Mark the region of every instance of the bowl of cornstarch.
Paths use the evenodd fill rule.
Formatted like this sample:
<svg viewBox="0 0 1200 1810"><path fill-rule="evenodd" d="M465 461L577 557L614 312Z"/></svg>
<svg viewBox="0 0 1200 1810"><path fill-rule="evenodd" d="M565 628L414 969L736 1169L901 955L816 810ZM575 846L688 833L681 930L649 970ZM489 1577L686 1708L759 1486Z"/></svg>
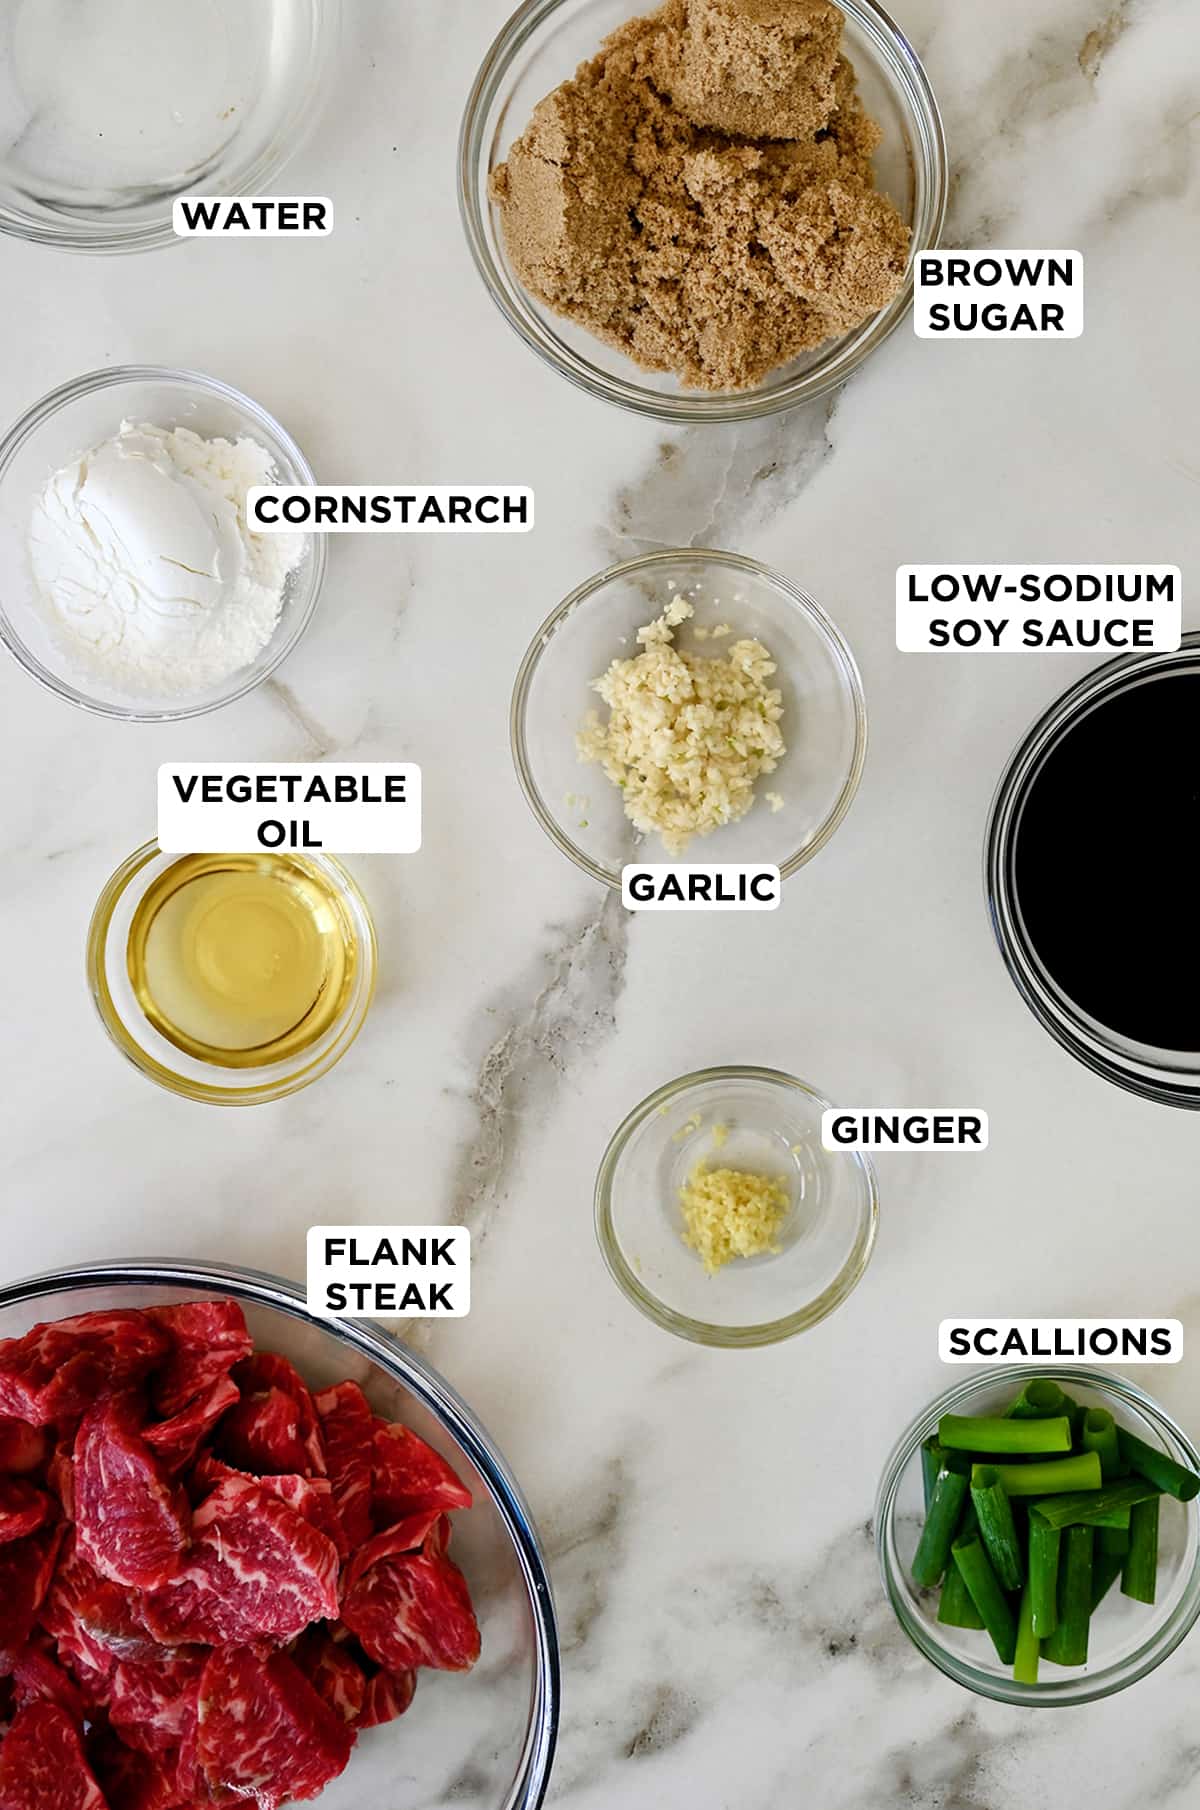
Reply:
<svg viewBox="0 0 1200 1810"><path fill-rule="evenodd" d="M0 639L30 675L63 699L95 713L128 721L163 721L199 715L239 698L267 678L294 647L312 615L324 575L324 538L315 535L251 532L245 502L254 485L312 484L309 463L284 429L254 401L215 379L189 371L124 366L85 375L50 393L25 412L0 443Z"/></svg>

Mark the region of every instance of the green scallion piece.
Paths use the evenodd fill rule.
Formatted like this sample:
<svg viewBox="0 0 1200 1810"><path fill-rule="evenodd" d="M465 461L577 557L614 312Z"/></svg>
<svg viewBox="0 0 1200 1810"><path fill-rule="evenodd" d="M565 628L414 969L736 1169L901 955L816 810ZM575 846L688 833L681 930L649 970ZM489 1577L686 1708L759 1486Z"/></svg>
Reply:
<svg viewBox="0 0 1200 1810"><path fill-rule="evenodd" d="M1054 1495L1031 1505L1031 1520L1042 1519L1052 1526L1063 1527L1073 1524L1087 1524L1121 1528L1125 1523L1118 1517L1141 1502L1159 1495L1158 1486L1137 1477L1100 1487L1092 1487ZM1097 1462L1097 1454L1088 1454ZM1118 1519L1111 1519L1115 1511Z"/></svg>
<svg viewBox="0 0 1200 1810"><path fill-rule="evenodd" d="M944 1415L939 1422L938 1440L947 1449L974 1453L1002 1455L1070 1453L1072 1441L1070 1423L1065 1415L1040 1419L1017 1420L1000 1417L972 1417Z"/></svg>
<svg viewBox="0 0 1200 1810"><path fill-rule="evenodd" d="M1108 1593L1116 1579L1122 1575L1123 1557L1117 1553L1103 1550L1099 1543L1099 1532L1112 1530L1099 1530L1094 1550L1091 1601L1093 1615Z"/></svg>
<svg viewBox="0 0 1200 1810"><path fill-rule="evenodd" d="M1200 1475L1179 1464L1164 1452L1151 1446L1122 1428L1117 1428L1119 1450L1122 1457L1132 1470L1156 1484L1164 1492L1183 1502L1191 1501L1200 1491Z"/></svg>
<svg viewBox="0 0 1200 1810"><path fill-rule="evenodd" d="M1093 1584L1094 1529L1090 1526L1072 1525L1064 1531L1059 1573L1058 1624L1053 1635L1042 1645L1042 1656L1060 1666L1081 1666L1087 1663Z"/></svg>
<svg viewBox="0 0 1200 1810"><path fill-rule="evenodd" d="M1116 1425L1112 1415L1105 1409L1088 1408L1083 1417L1080 1435L1080 1442L1084 1450L1096 1452L1100 1459L1103 1479L1107 1481L1120 1474L1123 1468L1118 1442Z"/></svg>
<svg viewBox="0 0 1200 1810"><path fill-rule="evenodd" d="M1155 1602L1157 1577L1160 1498L1156 1496L1132 1507L1129 1535L1129 1548L1123 1563L1121 1588L1124 1595L1150 1605Z"/></svg>
<svg viewBox="0 0 1200 1810"><path fill-rule="evenodd" d="M940 1594L937 1620L940 1624L967 1630L982 1630L984 1626L983 1620L975 1606L958 1565L951 1561L947 1567Z"/></svg>
<svg viewBox="0 0 1200 1810"><path fill-rule="evenodd" d="M1023 1419L1041 1419L1068 1415L1074 1405L1057 1382L1039 1379L1027 1383L1021 1393L1006 1411L1006 1418Z"/></svg>
<svg viewBox="0 0 1200 1810"><path fill-rule="evenodd" d="M1011 1505L995 1466L974 1465L971 1475L971 1496L983 1542L1002 1588L1009 1591L1019 1590L1024 1582L1025 1569Z"/></svg>
<svg viewBox="0 0 1200 1810"><path fill-rule="evenodd" d="M926 1519L912 1564L912 1576L918 1587L929 1588L939 1583L949 1562L952 1543L958 1529L969 1486L969 1477L963 1468L944 1462L939 1468L932 1490Z"/></svg>
<svg viewBox="0 0 1200 1810"><path fill-rule="evenodd" d="M968 1538L956 1538L952 1549L954 1561L960 1571L967 1588L1002 1663L1010 1666L1014 1661L1016 1645L1016 1627L1010 1606L997 1578L978 1533L971 1533Z"/></svg>
<svg viewBox="0 0 1200 1810"><path fill-rule="evenodd" d="M1129 1547L1129 1530L1102 1526L1097 1528L1096 1553L1104 1552L1123 1558Z"/></svg>
<svg viewBox="0 0 1200 1810"><path fill-rule="evenodd" d="M921 1458L924 1505L927 1513L930 1503L934 1486L941 1464L941 1455L942 1449L933 1438L924 1441L921 1448Z"/></svg>
<svg viewBox="0 0 1200 1810"><path fill-rule="evenodd" d="M1028 1566L1033 1630L1041 1641L1054 1633L1058 1621L1057 1590L1062 1532L1031 1515L1029 1523L1029 1547Z"/></svg>
<svg viewBox="0 0 1200 1810"><path fill-rule="evenodd" d="M1031 1587L1027 1584L1022 1594L1019 1612L1013 1670L1014 1682L1033 1686L1038 1682L1040 1641L1033 1629Z"/></svg>
<svg viewBox="0 0 1200 1810"><path fill-rule="evenodd" d="M974 1468L996 1468L1008 1496L1040 1497L1046 1495L1099 1489L1101 1484L1100 1460L1095 1453L1082 1453L1074 1456L1026 1464L998 1464L993 1467L974 1466ZM1051 1424L1029 1422L1025 1425Z"/></svg>

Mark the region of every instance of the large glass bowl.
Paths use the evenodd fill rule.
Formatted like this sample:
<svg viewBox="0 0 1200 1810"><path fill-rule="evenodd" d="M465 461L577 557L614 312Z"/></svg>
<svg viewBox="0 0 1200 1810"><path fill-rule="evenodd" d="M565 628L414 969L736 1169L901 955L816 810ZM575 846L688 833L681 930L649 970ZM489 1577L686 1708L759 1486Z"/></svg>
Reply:
<svg viewBox="0 0 1200 1810"><path fill-rule="evenodd" d="M324 1321L306 1311L302 1293L289 1282L240 1268L169 1262L137 1261L83 1266L38 1276L0 1290L0 1339L18 1336L38 1322L100 1309L135 1308L224 1295L240 1301L256 1344L289 1357L314 1389L351 1376L361 1384L378 1414L403 1421L444 1454L475 1495L474 1507L455 1517L454 1556L468 1579L481 1627L483 1656L466 1676L421 1671L414 1705L401 1720L362 1735L346 1772L321 1795L322 1810L356 1810L361 1804L411 1810L452 1801L485 1810L537 1810L545 1795L556 1739L560 1691L556 1621L545 1557L528 1506L498 1450L467 1407L434 1370L369 1321Z"/></svg>
<svg viewBox="0 0 1200 1810"><path fill-rule="evenodd" d="M471 253L490 294L509 324L545 362L588 393L653 418L686 422L746 420L815 399L845 380L901 324L911 304L913 260L940 241L947 201L946 147L938 108L922 65L901 30L873 0L839 0L845 18L844 47L856 70L862 100L885 134L875 159L876 181L912 229L906 284L890 304L847 335L831 341L774 372L750 391L711 393L687 390L670 374L643 372L626 356L545 307L525 290L510 263L497 211L488 194L489 177L526 126L536 104L598 51L604 38L632 17L654 11L654 0L525 0L488 50L467 103L459 144L460 207Z"/></svg>
<svg viewBox="0 0 1200 1810"><path fill-rule="evenodd" d="M916 1646L941 1671L970 1690L996 1701L1032 1707L1087 1703L1109 1696L1148 1674L1176 1649L1200 1616L1200 1497L1186 1504L1162 1497L1157 1603L1152 1608L1124 1597L1114 1585L1092 1619L1087 1666L1068 1669L1045 1663L1037 1685L1019 1684L999 1661L986 1634L943 1626L936 1620L936 1593L919 1590L911 1581L911 1565L924 1518L920 1448L943 1414L984 1415L1000 1412L1028 1381L1043 1378L1057 1382L1083 1405L1106 1408L1122 1426L1190 1468L1200 1471L1200 1454L1168 1413L1140 1388L1113 1374L1080 1367L1048 1367L1028 1364L976 1372L945 1391L914 1419L889 1458L880 1485L875 1514L876 1548L884 1586L902 1627Z"/></svg>
<svg viewBox="0 0 1200 1810"><path fill-rule="evenodd" d="M873 1165L860 1153L824 1150L820 1122L830 1103L805 1082L777 1070L737 1066L698 1071L663 1085L634 1108L614 1134L601 1164L595 1191L595 1223L600 1248L611 1275L631 1303L663 1329L694 1342L726 1348L762 1347L810 1329L844 1302L865 1273L877 1235L878 1201ZM735 1259L711 1275L684 1241L678 1192L698 1163L774 1176L786 1190L790 1205L779 1229L779 1251Z"/></svg>
<svg viewBox="0 0 1200 1810"><path fill-rule="evenodd" d="M696 614L675 631L676 646L713 657L735 637L760 638L778 666L769 683L783 693L786 754L774 772L757 780L755 803L744 817L692 841L679 859L686 861L772 863L789 876L821 850L850 808L865 761L868 725L861 679L850 648L820 605L779 574L742 555L710 550L663 550L622 563L586 581L561 603L535 634L518 673L511 706L511 746L519 780L538 822L559 848L592 877L618 889L625 862L670 860L659 838L640 836L624 813L621 793L597 764L579 762L575 737L591 709L603 720L607 708L589 687L614 659L637 654L636 630L658 616L675 595L686 595ZM730 639L698 641L695 631L726 624L733 630ZM772 811L768 792L784 801Z"/></svg>
<svg viewBox="0 0 1200 1810"><path fill-rule="evenodd" d="M278 193L278 177L311 128L339 36L340 0L77 0L6 0L0 8L0 230L36 243L80 251L125 252L173 242L172 202L189 193L230 196Z"/></svg>
<svg viewBox="0 0 1200 1810"><path fill-rule="evenodd" d="M200 715L236 700L264 681L295 646L311 619L323 582L326 564L325 535L309 535L299 566L289 577L275 630L253 662L219 683L189 692L133 691L80 668L58 639L36 596L29 553L29 528L34 501L53 471L117 433L123 420L169 428L184 427L206 438L253 439L271 455L275 483L308 486L316 481L306 458L286 430L253 400L217 379L192 371L128 365L90 372L47 394L24 413L0 442L0 641L34 679L66 701L100 715L132 722L169 721Z"/></svg>

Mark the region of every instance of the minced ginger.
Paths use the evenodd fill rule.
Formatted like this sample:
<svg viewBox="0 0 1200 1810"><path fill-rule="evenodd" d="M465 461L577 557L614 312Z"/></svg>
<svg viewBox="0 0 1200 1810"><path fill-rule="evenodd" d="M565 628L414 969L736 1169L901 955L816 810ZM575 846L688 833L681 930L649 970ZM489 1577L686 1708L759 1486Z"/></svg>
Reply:
<svg viewBox="0 0 1200 1810"><path fill-rule="evenodd" d="M882 134L860 105L853 68L841 52L843 14L827 0L668 0L652 15L631 20L611 35L594 58L541 101L490 182L513 269L532 295L651 370L673 372L687 385L709 390L748 389L780 365L855 327L891 301L903 287L910 233L894 205L876 190L871 158Z"/></svg>
<svg viewBox="0 0 1200 1810"><path fill-rule="evenodd" d="M701 1159L678 1194L684 1223L683 1240L696 1253L711 1276L734 1258L781 1252L778 1233L789 1208L789 1191L778 1178L726 1168L710 1169Z"/></svg>
<svg viewBox="0 0 1200 1810"><path fill-rule="evenodd" d="M695 613L686 599L676 596L657 619L638 630L639 654L615 661L591 686L610 708L606 723L592 710L576 738L580 760L599 762L608 778L623 791L625 813L641 833L658 833L668 854L681 856L692 839L745 816L753 804L756 779L773 771L787 750L779 724L783 714L782 693L767 682L777 668L767 649L754 638L738 639L715 658L686 653L674 646L674 628Z"/></svg>

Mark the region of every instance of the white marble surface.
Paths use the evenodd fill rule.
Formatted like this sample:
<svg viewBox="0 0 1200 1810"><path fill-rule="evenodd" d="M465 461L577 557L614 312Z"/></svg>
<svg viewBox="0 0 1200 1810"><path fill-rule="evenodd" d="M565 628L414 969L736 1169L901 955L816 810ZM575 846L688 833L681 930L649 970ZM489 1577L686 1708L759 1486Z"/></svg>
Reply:
<svg viewBox="0 0 1200 1810"><path fill-rule="evenodd" d="M991 790L1015 738L1083 664L1065 657L901 658L892 645L894 567L920 558L1189 560L1196 539L1197 19L1192 0L895 0L943 103L955 170L950 242L1082 247L1089 276L1085 338L1059 347L918 344L906 327L832 403L743 430L663 431L581 397L527 354L480 290L454 214L453 156L461 99L507 0L457 0L421 7L351 0L352 53L340 96L286 186L335 196L338 230L327 244L194 245L137 259L81 260L3 242L0 417L81 370L125 359L201 366L250 391L285 421L327 480L523 481L537 487L537 533L505 540L341 538L313 630L274 686L201 724L146 731L81 717L2 664L4 870L3 1267L8 1277L77 1259L157 1253L230 1259L299 1276L305 1228L317 1220L463 1219L478 1239L473 1315L418 1341L478 1409L527 1487L552 1557L566 1649L566 1701L554 1801L573 1810L765 1810L805 1802L830 1810L1015 1810L1026 1802L1193 1805L1199 1639L1130 1693L1096 1709L1043 1714L991 1708L944 1680L907 1647L882 1599L866 1529L879 1467L897 1430L946 1379L935 1358L936 1321L947 1312L1173 1313L1200 1338L1195 1119L1123 1095L1073 1065L1025 1011L995 955L980 896L980 838ZM828 606L860 656L873 726L867 772L851 817L771 916L626 919L542 838L510 773L505 719L513 672L533 625L574 582L631 548L695 540L744 550L788 572ZM426 844L419 858L358 862L379 922L383 987L360 1043L321 1085L274 1107L223 1113L171 1099L122 1064L95 1024L82 982L82 937L99 884L153 826L153 773L163 757L416 757L426 773ZM986 1157L885 1159L877 1256L852 1301L811 1335L757 1355L693 1351L643 1322L613 1290L592 1242L591 1183L609 1131L644 1091L692 1065L730 1060L780 1065L844 1100L981 1101L992 1114ZM1200 1382L1194 1362L1141 1375L1196 1430Z"/></svg>

